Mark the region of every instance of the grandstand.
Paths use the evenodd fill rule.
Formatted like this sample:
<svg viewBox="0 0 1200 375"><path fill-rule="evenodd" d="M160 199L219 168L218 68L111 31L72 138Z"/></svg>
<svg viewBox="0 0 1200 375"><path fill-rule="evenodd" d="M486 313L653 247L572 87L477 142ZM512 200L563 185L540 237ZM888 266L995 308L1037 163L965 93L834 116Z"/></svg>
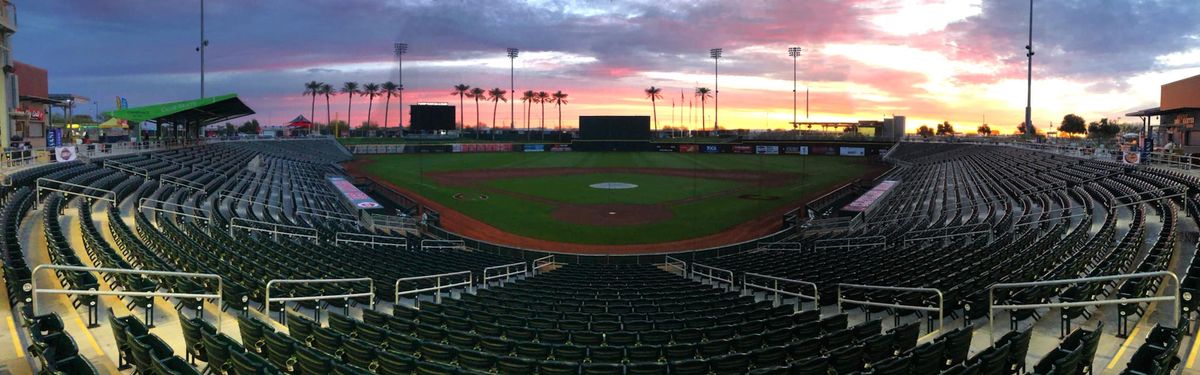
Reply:
<svg viewBox="0 0 1200 375"><path fill-rule="evenodd" d="M339 164L355 156L331 139L214 142L24 167L6 172L9 183L0 188L0 248L4 263L5 331L0 373L289 374L852 374L1167 374L1193 371L1198 263L1194 268L1200 210L1200 176L1192 171L1122 164L1007 146L900 142L883 157L895 167L872 183L896 180L895 187L857 215L839 217L838 207L859 195L841 190L810 203L807 218L790 217L782 232L735 246L664 254L584 256L486 246L435 226L355 208L328 180L331 176L351 179ZM417 215L419 208L400 204L401 213Z"/></svg>

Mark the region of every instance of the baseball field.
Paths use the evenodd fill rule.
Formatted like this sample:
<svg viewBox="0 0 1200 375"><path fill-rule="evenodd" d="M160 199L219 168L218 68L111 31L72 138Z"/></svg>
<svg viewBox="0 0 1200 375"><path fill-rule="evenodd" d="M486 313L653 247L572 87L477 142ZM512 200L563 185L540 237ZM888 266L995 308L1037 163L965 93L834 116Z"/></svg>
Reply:
<svg viewBox="0 0 1200 375"><path fill-rule="evenodd" d="M747 155L634 152L489 153L362 155L348 166L352 173L365 174L400 191L418 196L420 200L443 212L443 227L481 240L533 248L610 245L640 245L673 243L698 248L742 241L778 230L783 213L853 179L879 172L883 167L868 164L864 158L823 156Z"/></svg>

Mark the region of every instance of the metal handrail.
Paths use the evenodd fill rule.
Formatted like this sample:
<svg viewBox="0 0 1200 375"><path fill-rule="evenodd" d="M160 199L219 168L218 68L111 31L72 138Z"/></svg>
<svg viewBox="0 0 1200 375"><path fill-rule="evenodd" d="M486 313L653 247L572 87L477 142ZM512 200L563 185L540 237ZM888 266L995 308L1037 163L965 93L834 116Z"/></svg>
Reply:
<svg viewBox="0 0 1200 375"><path fill-rule="evenodd" d="M205 193L204 189L204 185L190 180L165 174L163 174L158 176L160 182L179 186L200 192Z"/></svg>
<svg viewBox="0 0 1200 375"><path fill-rule="evenodd" d="M664 259L664 263L666 267L671 267L679 270L684 278L688 276L688 265L685 261L675 258L671 256L667 255Z"/></svg>
<svg viewBox="0 0 1200 375"><path fill-rule="evenodd" d="M728 283L732 288L735 284L733 271L705 265L693 262L691 265L691 274L693 276L697 274L697 269L704 269L706 272L699 275L703 278L707 278L711 280L722 281ZM727 274L728 278L722 278L716 275L719 274Z"/></svg>
<svg viewBox="0 0 1200 375"><path fill-rule="evenodd" d="M543 257L537 258L532 261L533 269L535 275L542 268L558 264L555 259L555 255L549 255Z"/></svg>
<svg viewBox="0 0 1200 375"><path fill-rule="evenodd" d="M211 212L202 208L191 207L184 205L172 202L158 200L146 197L138 199L138 210L144 209L148 209L152 211L189 217L196 219L203 220L207 223L211 221ZM208 215L202 216L188 213L181 211L166 209L165 206L186 207ZM152 203L152 205L146 205L146 203ZM161 203L164 207L158 207Z"/></svg>
<svg viewBox="0 0 1200 375"><path fill-rule="evenodd" d="M239 217L235 217L230 220L229 231L231 236L234 235L234 228L240 229L270 233L277 239L280 234L312 239L314 241L318 239L319 232L313 228L303 227L276 223L247 219ZM250 225L240 225L236 223L239 221L254 224L269 226L271 229L260 228ZM291 230L294 232L287 232L283 230Z"/></svg>
<svg viewBox="0 0 1200 375"><path fill-rule="evenodd" d="M902 241L906 244L911 242L942 239L967 236L981 234L991 234L994 232L990 229L985 229L983 230L966 232L949 234L925 237L921 237L907 238Z"/></svg>
<svg viewBox="0 0 1200 375"><path fill-rule="evenodd" d="M395 283L395 289L396 293L393 308L400 308L400 296L417 294L431 291L435 291L435 302L440 303L441 299L440 290L449 289L461 286L466 286L469 288L473 286L473 275L472 271L460 271L455 272L431 275L400 278ZM431 279L435 280L435 286L401 291L400 288L400 283L406 281L426 280ZM466 275L466 281L442 285L442 278L446 278ZM414 298L414 308L419 309L420 302L419 298Z"/></svg>
<svg viewBox="0 0 1200 375"><path fill-rule="evenodd" d="M817 284L810 282L755 273L747 272L743 274L742 285L747 288L758 289L774 293L774 299L779 302L779 296L783 295L797 297L798 310L803 310L803 305L800 299L805 299L815 301L815 306L819 311L820 305L819 292ZM780 287L780 282L787 283L798 284L806 287L811 286L813 293L811 296L785 290ZM752 282L753 278L764 278L772 281L773 285L757 284Z"/></svg>
<svg viewBox="0 0 1200 375"><path fill-rule="evenodd" d="M56 192L67 195L72 195L106 201L113 205L116 205L116 195L114 191L83 185L43 177L37 179L35 183L36 187L36 194L34 203L36 208L42 199L42 191L45 190ZM48 186L43 186L43 182L50 183L56 183L61 186L62 185L83 189L85 191L96 191L106 193L102 195L96 195L83 192L76 192Z"/></svg>
<svg viewBox="0 0 1200 375"><path fill-rule="evenodd" d="M1181 286L1179 277L1173 272L1167 271L1155 271L1128 274L1114 275L1081 278L993 284L989 289L989 307L988 314L991 342L995 342L994 321L994 310L999 309L1018 310L1044 308L1083 307L1128 303L1135 303L1165 301L1174 301L1174 322L1180 322L1182 306L1180 299ZM1120 298L1113 300L1101 300L1032 304L996 305L994 292L999 289L1011 289L1036 286L1067 285L1081 283L1147 278L1150 277L1168 277L1175 282L1174 296L1127 298Z"/></svg>
<svg viewBox="0 0 1200 375"><path fill-rule="evenodd" d="M335 235L335 243L352 243L365 244L374 247L375 245L392 246L407 248L407 238L403 237L378 235L347 232L337 232ZM385 240L391 242L381 242L376 240ZM356 238L367 238L365 239L354 239Z"/></svg>
<svg viewBox="0 0 1200 375"><path fill-rule="evenodd" d="M488 267L483 269L483 281L485 285L492 280L502 279L506 281L515 275L524 274L528 272L528 264L524 262L516 262L513 263ZM500 272L494 275L490 274L493 270L501 270Z"/></svg>
<svg viewBox="0 0 1200 375"><path fill-rule="evenodd" d="M768 251L791 251L804 250L805 244L801 242L770 242L766 243L760 243L757 250Z"/></svg>
<svg viewBox="0 0 1200 375"><path fill-rule="evenodd" d="M312 301L343 298L341 299L346 299L370 296L370 308L374 310L375 300L375 288L373 279L364 277L364 278L322 279L273 279L268 281L265 287L264 310L269 315L271 311L270 306L272 301L284 302L301 301ZM271 298L270 295L272 284L319 284L332 283L355 282L362 282L364 281L368 282L369 288L369 293L352 293L332 295L307 296L303 297L281 297Z"/></svg>
<svg viewBox="0 0 1200 375"><path fill-rule="evenodd" d="M39 315L38 304L38 294L66 294L102 296L159 297L209 299L215 299L218 307L223 305L223 282L221 276L214 274L178 272L170 271L144 270L113 268L90 267L50 264L42 264L35 267L31 273L30 287L31 297L31 307L33 315ZM81 290L59 289L40 289L37 284L37 273L46 269L67 271L100 272L145 275L197 278L208 279L216 279L218 284L216 294L176 293L151 291L152 292ZM217 313L217 327L221 326L223 314Z"/></svg>
<svg viewBox="0 0 1200 375"><path fill-rule="evenodd" d="M913 287L903 287L859 284L839 283L837 286L837 303L839 311L843 311L843 303L849 303L858 305L880 307L907 310L933 312L937 312L938 316L938 329L930 332L927 334L933 334L942 330L944 326L944 294L940 290L935 288ZM921 305L908 305L868 301L848 299L844 298L842 294L843 288L848 289L881 290L890 291L913 292L936 293L938 300L937 307Z"/></svg>
<svg viewBox="0 0 1200 375"><path fill-rule="evenodd" d="M421 250L432 249L449 249L466 250L465 241L459 240L430 240L422 240L421 245Z"/></svg>
<svg viewBox="0 0 1200 375"><path fill-rule="evenodd" d="M838 245L822 245L822 243L843 243L847 245L867 244L872 242L865 242L868 241L875 240L878 242L886 242L887 238L884 236L865 236L861 237L855 237L839 238L823 239L814 241L814 246L818 247L835 246ZM864 242L851 243L851 241L855 241L860 240Z"/></svg>
<svg viewBox="0 0 1200 375"><path fill-rule="evenodd" d="M115 169L134 175L139 175L145 178L149 178L148 171L144 168L136 166L110 159L105 159L102 164L103 166Z"/></svg>

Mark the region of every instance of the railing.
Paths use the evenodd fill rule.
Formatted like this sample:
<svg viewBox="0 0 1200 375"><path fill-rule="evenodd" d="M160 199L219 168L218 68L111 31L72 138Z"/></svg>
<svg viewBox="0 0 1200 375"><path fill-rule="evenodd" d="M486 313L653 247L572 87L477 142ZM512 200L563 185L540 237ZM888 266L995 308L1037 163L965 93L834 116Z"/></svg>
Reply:
<svg viewBox="0 0 1200 375"><path fill-rule="evenodd" d="M887 238L884 236L867 236L863 237L835 238L829 239L825 239L814 241L814 247L818 249L832 248L853 247L851 246L880 245L886 243Z"/></svg>
<svg viewBox="0 0 1200 375"><path fill-rule="evenodd" d="M932 335L941 331L944 327L944 294L937 288L905 287L870 285L839 283L837 286L837 303L839 311L843 311L843 304L847 303L865 306L870 306L904 310L931 312L936 312L938 316L938 327L935 331L930 327L927 331L927 335ZM937 300L937 307L921 305L908 305L896 303L884 303L871 301L848 299L843 297L843 289L879 290L886 291L929 293L936 294Z"/></svg>
<svg viewBox="0 0 1200 375"><path fill-rule="evenodd" d="M32 299L31 306L33 315L39 315L38 294L66 294L100 296L160 297L179 298L216 299L216 306L223 306L222 292L223 284L221 277L214 274L192 273L165 271L107 268L89 267L49 264L41 264L34 268L29 285ZM115 291L52 289L39 288L38 283L37 272L48 270L90 272L101 272L156 276L179 277L217 280L217 293L211 294L177 293L152 291L148 292L130 291ZM89 306L89 326L94 326L97 322L95 306ZM223 314L217 313L217 327L221 327L222 318ZM204 308L201 303L199 309ZM154 322L146 322L152 325Z"/></svg>
<svg viewBox="0 0 1200 375"><path fill-rule="evenodd" d="M765 243L761 243L758 250L765 251L800 251L805 250L805 244L801 242L769 242Z"/></svg>
<svg viewBox="0 0 1200 375"><path fill-rule="evenodd" d="M174 185L199 192L206 193L204 190L204 185L190 180L165 174L159 175L159 181L163 183Z"/></svg>
<svg viewBox="0 0 1200 375"><path fill-rule="evenodd" d="M369 214L369 219L373 225L398 228L401 229L413 229L417 227L416 218L410 217L404 217L391 215Z"/></svg>
<svg viewBox="0 0 1200 375"><path fill-rule="evenodd" d="M272 302L283 302L285 307L281 309L278 320L283 323L285 315L282 311L286 309L286 302L313 301L317 301L333 299L343 299L348 300L352 298L370 297L370 309L374 309L375 301L375 288L373 278L363 278L323 279L275 279L269 280L265 287L264 306L264 311L269 315L271 311L270 306ZM271 287L275 284L318 284L341 283L353 283L355 282L367 282L369 286L369 292L363 293L347 293L330 295L326 294L315 296L283 297L271 297Z"/></svg>
<svg viewBox="0 0 1200 375"><path fill-rule="evenodd" d="M146 209L157 212L187 217L203 221L206 224L211 222L212 213L207 210L200 208L186 206L181 204L144 197L139 199L137 209L139 210ZM194 210L204 214L203 216L192 214L179 210L168 209L165 207L182 208L186 208Z"/></svg>
<svg viewBox="0 0 1200 375"><path fill-rule="evenodd" d="M337 232L335 235L335 243L350 243L367 245L371 247L380 246L388 246L399 247L404 249L408 249L407 238L403 237L376 235L347 232Z"/></svg>
<svg viewBox="0 0 1200 375"><path fill-rule="evenodd" d="M281 206L275 205L268 203L259 202L252 199L246 198L241 195L234 195L226 193L217 194L219 199L230 199L235 201L244 202L248 203L252 205L257 205L269 208L278 209L276 210L284 211L284 208Z"/></svg>
<svg viewBox="0 0 1200 375"><path fill-rule="evenodd" d="M461 240L422 240L421 245L421 250L466 250L465 242Z"/></svg>
<svg viewBox="0 0 1200 375"><path fill-rule="evenodd" d="M681 276L688 277L688 264L684 261L673 257L668 255L669 256L665 256L664 263L665 267L669 268L673 268L679 270Z"/></svg>
<svg viewBox="0 0 1200 375"><path fill-rule="evenodd" d="M904 244L908 244L912 242L934 240L946 239L959 237L970 236L981 234L985 234L990 236L995 233L990 229L985 229L983 230L971 231L967 232L947 234L933 236L921 237L905 238L903 241Z"/></svg>
<svg viewBox="0 0 1200 375"><path fill-rule="evenodd" d="M121 171L128 173L132 175L139 175L145 178L149 178L148 171L144 168L140 167L116 161L116 160L107 159L103 161L103 166Z"/></svg>
<svg viewBox="0 0 1200 375"><path fill-rule="evenodd" d="M121 142L117 143L77 145L64 145L64 147L76 147L77 155L82 158L91 158L99 156L114 155L147 151L187 147L187 145L179 145L173 146L160 142ZM0 155L0 170L6 170L21 167L30 167L48 164L54 161L55 147L37 147L23 150L12 148L4 148Z"/></svg>
<svg viewBox="0 0 1200 375"><path fill-rule="evenodd" d="M314 241L318 240L318 231L312 228L281 224L236 217L230 220L229 231L231 236L235 234L234 229L239 229L262 232L271 234L276 241L280 235L304 238ZM237 224L239 221L248 224L244 225ZM253 225L266 226L266 228L255 226Z"/></svg>
<svg viewBox="0 0 1200 375"><path fill-rule="evenodd" d="M553 266L558 264L555 259L555 254L546 256L534 259L532 263L533 265L533 271L535 275L540 272L542 268Z"/></svg>
<svg viewBox="0 0 1200 375"><path fill-rule="evenodd" d="M401 308L401 297L407 295L414 295L414 308L420 309L420 301L419 294L426 292L434 292L435 298L435 303L441 303L441 291L455 288L465 286L469 289L473 286L473 275L471 271L456 272L431 275L400 278L395 283L395 288L396 294L393 308ZM400 284L407 281L412 282L421 280L434 280L435 286L431 287L400 290ZM448 279L452 280L457 277L465 280L463 281L443 283L443 279Z"/></svg>
<svg viewBox="0 0 1200 375"><path fill-rule="evenodd" d="M814 306L818 311L820 308L820 303L818 287L815 283L748 272L743 274L742 283L744 288L761 290L774 294L774 303L777 305L781 303L780 296L791 296L796 298L796 311L803 310L803 300L809 300L814 301ZM812 295L806 295L799 292L800 288L796 288L792 290L785 289L789 284L803 288L812 287ZM765 279L768 283L761 284L755 283L756 279Z"/></svg>
<svg viewBox="0 0 1200 375"><path fill-rule="evenodd" d="M501 286L506 281L516 276L526 274L528 271L528 264L524 262L517 262L513 263L484 268L483 273L483 284L486 285L493 280L500 280ZM494 270L496 274L492 274Z"/></svg>
<svg viewBox="0 0 1200 375"><path fill-rule="evenodd" d="M1182 305L1180 298L1181 283L1179 278L1175 273L1167 271L1156 271L1129 274L1067 279L1012 283L1001 283L992 285L989 289L989 308L988 313L990 341L995 343L994 313L997 309L1018 310L1046 308L1062 308L1096 306L1129 303L1140 303L1166 301L1174 302L1174 319L1172 324L1180 323ZM1010 305L996 304L995 297L996 290L1044 286L1067 285L1083 283L1147 278L1151 277L1166 277L1174 281L1175 285L1173 296L1122 298L1111 300L1100 300L1031 304L1016 304Z"/></svg>
<svg viewBox="0 0 1200 375"><path fill-rule="evenodd" d="M40 203L42 199L42 192L45 191L57 192L66 195L71 195L105 201L109 202L111 205L116 206L116 196L113 191L89 186L76 184L42 177L36 180L36 198L34 202L34 209L38 209ZM81 189L84 192L75 192L59 188L65 186ZM90 192L99 192L104 194L88 193ZM58 184L55 186L50 186L53 184Z"/></svg>
<svg viewBox="0 0 1200 375"><path fill-rule="evenodd" d="M720 286L720 281L730 285L726 288L728 290L734 288L734 271L709 266L692 262L690 276L699 276L702 280L700 281L707 281L715 285Z"/></svg>

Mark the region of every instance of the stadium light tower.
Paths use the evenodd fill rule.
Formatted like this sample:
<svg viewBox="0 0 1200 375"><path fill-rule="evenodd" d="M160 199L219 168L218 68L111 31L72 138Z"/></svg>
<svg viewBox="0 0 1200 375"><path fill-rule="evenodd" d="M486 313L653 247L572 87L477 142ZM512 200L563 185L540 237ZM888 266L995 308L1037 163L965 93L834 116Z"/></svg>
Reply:
<svg viewBox="0 0 1200 375"><path fill-rule="evenodd" d="M205 98L205 50L209 43L205 37L204 18L204 0L200 0L200 43L196 50L200 55L200 98Z"/></svg>
<svg viewBox="0 0 1200 375"><path fill-rule="evenodd" d="M1027 51L1027 105L1025 109L1025 126L1026 135L1035 136L1034 128L1032 124L1031 115L1032 67L1032 58L1034 55L1032 39L1033 21L1033 0L1029 0L1029 24L1028 43L1025 47Z"/></svg>
<svg viewBox="0 0 1200 375"><path fill-rule="evenodd" d="M516 99L515 84L515 60L518 56L519 52L518 48L507 48L507 55L510 59L510 93L514 100L510 100L510 130L515 129L515 103Z"/></svg>
<svg viewBox="0 0 1200 375"><path fill-rule="evenodd" d="M793 127L796 127L797 123L797 60L803 49L799 47L790 47L788 50L789 56L793 57L793 119L792 123Z"/></svg>
<svg viewBox="0 0 1200 375"><path fill-rule="evenodd" d="M407 52L408 46L406 43L394 43L394 53L398 60L398 77L399 81L398 104L399 108L398 112L399 116L398 123L398 128L403 129L403 95L404 87L402 71L402 56Z"/></svg>
<svg viewBox="0 0 1200 375"><path fill-rule="evenodd" d="M714 130L718 129L719 109L719 90L718 81L719 77L718 62L721 57L723 49L721 48L710 49L710 57L714 59Z"/></svg>

